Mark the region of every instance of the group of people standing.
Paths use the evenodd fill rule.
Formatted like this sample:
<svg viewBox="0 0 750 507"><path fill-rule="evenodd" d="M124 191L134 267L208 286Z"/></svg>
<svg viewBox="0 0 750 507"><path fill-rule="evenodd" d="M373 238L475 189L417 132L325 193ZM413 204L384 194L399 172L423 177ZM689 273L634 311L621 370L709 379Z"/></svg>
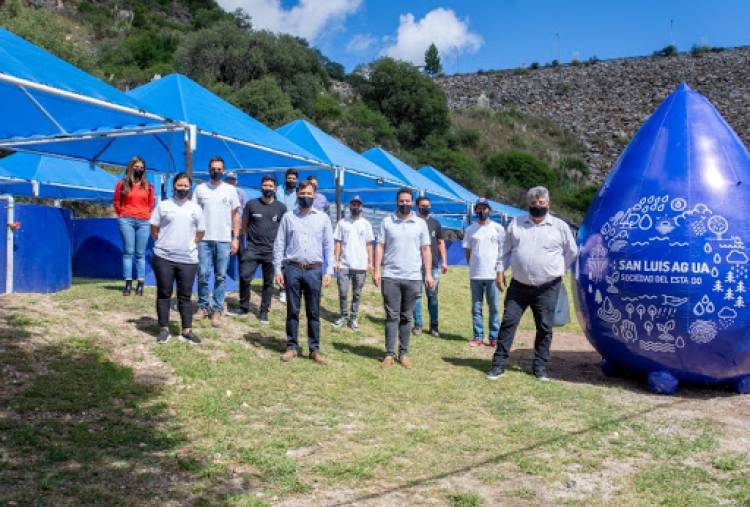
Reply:
<svg viewBox="0 0 750 507"><path fill-rule="evenodd" d="M319 192L315 176L300 182L296 169L287 170L282 188L271 175L261 178L261 196L246 202L233 173L224 177L224 161L217 156L209 162L209 179L192 190L192 178L183 172L173 178L173 197L154 206L154 189L145 176L145 161L135 156L115 191L114 203L123 240L124 296L131 295L133 275L132 258L136 258L136 295L142 295L145 276L145 252L149 234L154 239L153 268L157 284L157 313L160 329L157 342L164 343L170 339L169 323L170 301L175 283L181 323L180 339L195 344L201 341L192 330L193 308L190 298L197 272L198 298L196 318L210 318L212 326L219 327L224 313L225 279L230 255L237 254L240 265L240 302L235 317L249 314L250 285L257 269L262 269L263 285L258 316L260 324L268 324L274 281L281 289L286 308L286 350L280 358L287 363L303 354L299 339L299 318L303 298L305 303L309 358L319 364L327 363L320 350L320 305L322 289L330 284L336 273L339 296L339 316L332 325L357 330L361 295L368 273L382 294L385 313L385 356L380 366L387 370L397 362L407 369L413 365L409 352L410 338L423 332L422 295L426 291L430 336L439 337L438 281L449 268L441 224L432 216L430 199L421 195L415 202L411 188L397 190L394 211L381 221L378 235L363 214L362 201L357 195L349 201L349 215L332 227L326 198ZM552 337L552 322L564 272L578 253L569 225L549 214L549 192L541 186L528 191L529 215L513 221L507 230L491 219L491 202L481 197L474 205L476 221L466 230L463 243L470 276L473 338L470 347L484 344L483 307L485 299L489 308L489 345L496 348L488 378L494 380L502 375L518 324L525 309L530 306L537 326L533 372L540 380L547 380L546 368ZM507 290L502 323L499 314L499 292ZM510 266L513 278L506 288L505 272Z"/></svg>

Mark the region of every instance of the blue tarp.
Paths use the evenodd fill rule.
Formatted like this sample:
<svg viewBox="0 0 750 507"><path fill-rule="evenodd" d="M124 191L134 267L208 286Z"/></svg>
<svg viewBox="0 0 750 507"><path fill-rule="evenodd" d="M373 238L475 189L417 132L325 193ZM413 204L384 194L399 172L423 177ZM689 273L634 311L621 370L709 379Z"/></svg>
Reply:
<svg viewBox="0 0 750 507"><path fill-rule="evenodd" d="M127 95L142 102L153 111L169 119L197 126L198 132L196 149L193 154L194 173L207 172L209 160L215 156L222 156L227 169L255 169L317 166L320 162L308 152L182 74L172 74L131 90ZM184 155L184 147L178 151Z"/></svg>
<svg viewBox="0 0 750 507"><path fill-rule="evenodd" d="M103 200L111 201L117 178L92 164L85 162L26 153L17 153L0 159L0 192L18 196L34 196L42 198L59 199ZM38 193L34 193L34 184L38 185Z"/></svg>
<svg viewBox="0 0 750 507"><path fill-rule="evenodd" d="M389 206L393 206L394 198L393 193L405 183L351 149L344 144L305 120L296 120L276 129L279 133L310 152L317 158L333 166L345 169L342 199L344 203L348 202L348 198L356 194L360 195L364 202L364 206L377 207L379 203L387 202ZM320 178L321 190L330 200L335 196L335 185L333 173L329 171L326 175L315 174Z"/></svg>
<svg viewBox="0 0 750 507"><path fill-rule="evenodd" d="M364 157L381 167L395 177L403 181L410 187L430 198L432 209L436 212L465 212L466 204L459 198L437 185L433 182L383 148L376 147L361 153Z"/></svg>
<svg viewBox="0 0 750 507"><path fill-rule="evenodd" d="M0 27L0 99L4 120L0 125L0 146L9 148L124 165L134 155L128 144L137 139L151 159L151 165L165 170L175 170L166 146L178 147L183 143L184 127L163 122L161 117L148 112L141 102L8 31ZM148 136L144 130L153 131Z"/></svg>

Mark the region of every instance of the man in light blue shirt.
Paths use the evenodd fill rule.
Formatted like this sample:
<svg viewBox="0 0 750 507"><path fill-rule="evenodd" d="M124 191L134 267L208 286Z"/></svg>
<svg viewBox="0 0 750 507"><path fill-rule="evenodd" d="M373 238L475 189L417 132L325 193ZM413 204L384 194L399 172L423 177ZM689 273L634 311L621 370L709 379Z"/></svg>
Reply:
<svg viewBox="0 0 750 507"><path fill-rule="evenodd" d="M281 357L282 361L289 362L299 356L298 330L301 299L304 294L307 321L308 343L311 359L320 364L326 363L319 351L320 331L320 303L322 286L330 285L334 266L333 237L332 226L329 217L324 213L313 208L314 186L310 181L300 183L297 193L298 207L292 211L286 212L282 218L274 244L274 269L277 284L285 289L287 296L287 319L286 324L287 350Z"/></svg>
<svg viewBox="0 0 750 507"><path fill-rule="evenodd" d="M284 204L289 211L294 210L297 206L297 195L298 171L294 168L288 168L285 174L285 184L277 186L276 195L276 200Z"/></svg>
<svg viewBox="0 0 750 507"><path fill-rule="evenodd" d="M395 363L395 349L396 335L399 335L399 361L404 368L411 368L412 363L408 355L409 340L411 334L413 309L418 295L421 290L423 268L424 266L424 282L428 289L434 286L431 270L432 258L430 236L426 222L412 213L413 198L411 189L403 188L397 192L397 212L384 218L378 235L373 280L376 286L380 287L383 295L386 318L385 330L386 356L381 365L385 369L389 368Z"/></svg>

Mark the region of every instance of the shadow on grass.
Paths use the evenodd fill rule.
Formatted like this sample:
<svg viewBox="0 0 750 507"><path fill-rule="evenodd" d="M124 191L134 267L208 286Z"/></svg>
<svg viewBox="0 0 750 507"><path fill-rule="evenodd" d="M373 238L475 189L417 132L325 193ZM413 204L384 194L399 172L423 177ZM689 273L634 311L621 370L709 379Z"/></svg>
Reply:
<svg viewBox="0 0 750 507"><path fill-rule="evenodd" d="M385 352L382 348L366 345L355 345L338 341L332 343L333 348L339 351L360 356L364 358L380 361L384 358Z"/></svg>
<svg viewBox="0 0 750 507"><path fill-rule="evenodd" d="M287 347L287 343L285 339L282 339L271 336L267 336L255 331L247 332L243 337L244 340L254 346L259 346L271 351L282 353L286 351Z"/></svg>
<svg viewBox="0 0 750 507"><path fill-rule="evenodd" d="M70 338L58 343L38 340L18 319L5 314L0 321L0 371L11 373L14 382L0 382L0 406L6 407L0 414L0 456L0 503L66 505L140 505L153 503L155 497L168 498L179 503L219 503L229 494L247 492L257 481L249 476L240 479L211 471L209 463L183 449L189 443L181 427L171 419L167 405L159 400L163 385L158 381L145 382L139 379L131 368L113 362L92 338Z"/></svg>
<svg viewBox="0 0 750 507"><path fill-rule="evenodd" d="M385 325L385 319L384 317L380 317L374 316L370 314L366 314L366 319L370 321L373 324L381 327Z"/></svg>
<svg viewBox="0 0 750 507"><path fill-rule="evenodd" d="M463 342L468 343L470 338L468 335L464 336L459 335L440 331L440 335L437 339L441 339L451 341L459 341Z"/></svg>

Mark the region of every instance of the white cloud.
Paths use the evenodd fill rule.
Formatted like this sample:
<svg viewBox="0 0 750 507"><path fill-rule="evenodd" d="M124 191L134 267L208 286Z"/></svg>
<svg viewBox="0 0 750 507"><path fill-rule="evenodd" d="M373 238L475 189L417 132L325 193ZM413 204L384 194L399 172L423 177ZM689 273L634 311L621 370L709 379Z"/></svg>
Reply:
<svg viewBox="0 0 750 507"><path fill-rule="evenodd" d="M239 8L244 9L251 17L254 28L286 33L302 37L312 42L326 29L337 23L341 22L349 15L357 11L363 0L301 0L294 6L289 9L284 9L280 0L218 0L221 7L231 12Z"/></svg>
<svg viewBox="0 0 750 507"><path fill-rule="evenodd" d="M452 9L436 8L429 12L420 20L416 20L413 14L409 13L400 16L400 22L395 39L391 38L385 40L390 43L381 52L381 56L389 56L419 65L424 63L424 54L430 44L434 43L442 55L467 52L472 53L477 51L484 42L481 36L470 31L468 19L460 20Z"/></svg>
<svg viewBox="0 0 750 507"><path fill-rule="evenodd" d="M346 47L346 51L350 53L365 53L375 44L376 40L371 34L356 34L348 43Z"/></svg>

